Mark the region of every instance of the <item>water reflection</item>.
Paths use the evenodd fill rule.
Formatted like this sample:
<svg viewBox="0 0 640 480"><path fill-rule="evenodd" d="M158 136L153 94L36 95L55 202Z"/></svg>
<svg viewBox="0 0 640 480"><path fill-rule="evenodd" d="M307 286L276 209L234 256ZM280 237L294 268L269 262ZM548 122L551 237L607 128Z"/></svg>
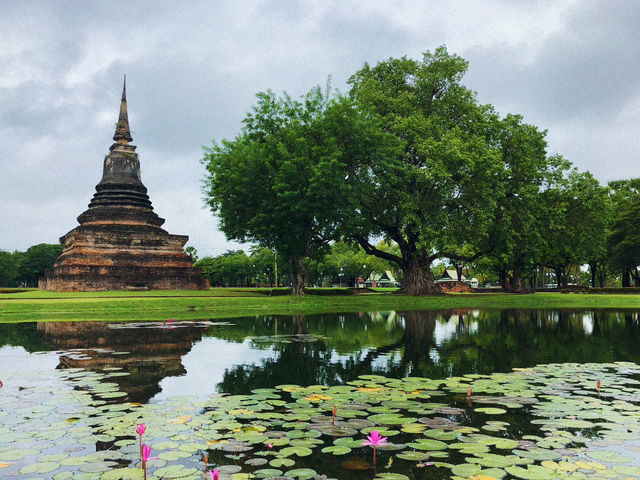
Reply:
<svg viewBox="0 0 640 480"><path fill-rule="evenodd" d="M256 388L287 384L340 384L364 374L380 374L393 377L420 376L436 378L473 373L501 372L542 363L639 361L640 313L635 311L458 310L434 311L251 317L231 319L225 322L176 322L172 324L120 324L95 322L0 325L0 345L20 345L28 352L47 350L58 356L58 368L75 367L96 371L116 367L131 375L112 378L127 395L126 400L144 403L177 394L191 394L203 397L215 392L246 393Z"/></svg>
<svg viewBox="0 0 640 480"><path fill-rule="evenodd" d="M93 371L102 371L106 369L120 369L130 375L109 379L118 383L120 391L128 393L128 401L145 403L160 391L159 382L166 377L185 375L187 372L181 361L182 357L191 350L192 345L200 340L204 331L210 327L208 323L196 322L177 326L164 324L159 324L148 327L132 324L115 324L103 322L61 322L57 323L37 323L37 330L45 341L55 350L61 350L58 368L80 368Z"/></svg>

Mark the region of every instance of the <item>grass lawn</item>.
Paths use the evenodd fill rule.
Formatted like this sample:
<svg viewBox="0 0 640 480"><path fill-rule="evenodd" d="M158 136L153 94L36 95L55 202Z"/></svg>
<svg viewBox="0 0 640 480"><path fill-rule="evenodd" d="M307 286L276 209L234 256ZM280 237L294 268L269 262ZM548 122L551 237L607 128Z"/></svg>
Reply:
<svg viewBox="0 0 640 480"><path fill-rule="evenodd" d="M384 293L352 295L307 295L303 297L295 297L288 295L268 296L263 293L269 289L230 289L217 288L206 291L89 292L61 293L33 290L16 293L0 293L0 322L94 320L140 321L144 320L220 318L272 314L301 314L373 311L438 309L457 308L564 308L587 309L598 308L621 309L640 309L640 295L626 295L541 293L521 295L499 293L481 294L452 294L434 297L416 297Z"/></svg>

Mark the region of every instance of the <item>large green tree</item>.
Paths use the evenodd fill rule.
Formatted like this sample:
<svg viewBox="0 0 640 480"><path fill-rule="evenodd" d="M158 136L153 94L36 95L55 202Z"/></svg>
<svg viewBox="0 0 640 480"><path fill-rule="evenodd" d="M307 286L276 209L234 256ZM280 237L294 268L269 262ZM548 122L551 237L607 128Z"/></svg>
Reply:
<svg viewBox="0 0 640 480"><path fill-rule="evenodd" d="M614 271L621 272L622 276L622 287L630 287L632 278L634 286L640 286L640 273L637 268L640 264L640 225L637 220L640 215L640 179L633 179L610 182L611 198L613 205L613 221L607 243L610 264Z"/></svg>
<svg viewBox="0 0 640 480"><path fill-rule="evenodd" d="M371 119L352 108L349 102L317 87L300 100L295 100L286 95L278 97L271 92L259 93L257 103L244 120L242 132L232 141L225 141L206 149L204 161L208 170L205 193L210 208L219 217L221 229L229 239L252 242L277 251L286 257L292 268L292 293L302 295L308 272L307 258L318 253L339 235L351 190L355 166L362 156L374 158L378 155L369 148L380 143L362 139L383 135Z"/></svg>
<svg viewBox="0 0 640 480"><path fill-rule="evenodd" d="M517 292L526 289L523 280L539 261L543 244L542 239L545 208L542 203L541 192L557 182L568 164L559 157L547 157L546 148L545 132L532 125L524 123L520 115L509 115L496 123L494 137L501 156L501 167L500 178L503 188L503 194L498 203L485 248L491 258L491 263L503 286Z"/></svg>
<svg viewBox="0 0 640 480"><path fill-rule="evenodd" d="M556 275L558 287L566 287L568 282L568 272L573 267L596 261L602 254L605 247L608 228L608 218L609 202L608 191L588 172L580 172L573 168L558 184L544 192L545 202L547 209L547 220L544 233L545 247L545 263Z"/></svg>
<svg viewBox="0 0 640 480"><path fill-rule="evenodd" d="M379 118L382 130L395 137L401 147L383 157L363 159L357 177L359 183L355 193L352 213L345 219L350 234L367 252L395 263L403 273L402 291L411 295L440 293L431 270L432 261L441 257L465 259L452 245L477 245L487 235L498 199L502 195L500 153L493 143L494 113L490 107L479 105L473 92L463 86L461 80L467 68L465 60L440 47L432 53L426 52L420 60L391 58L372 67L367 64L350 79L351 89L350 94L361 110L371 117ZM381 236L398 244L399 254L394 254L378 249L373 242Z"/></svg>
<svg viewBox="0 0 640 480"><path fill-rule="evenodd" d="M611 204L611 227L607 241L608 265L613 271L621 274L621 282L623 287L631 287L631 278L636 272L636 265L633 260L634 242L640 239L633 234L634 228L630 223L634 221L634 208L638 207L640 196L640 178L609 181ZM625 251L628 246L631 250Z"/></svg>

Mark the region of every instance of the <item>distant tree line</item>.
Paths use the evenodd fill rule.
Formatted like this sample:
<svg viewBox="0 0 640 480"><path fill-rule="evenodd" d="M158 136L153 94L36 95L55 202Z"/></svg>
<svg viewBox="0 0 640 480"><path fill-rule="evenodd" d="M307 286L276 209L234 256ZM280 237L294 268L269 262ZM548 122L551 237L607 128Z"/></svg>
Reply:
<svg viewBox="0 0 640 480"><path fill-rule="evenodd" d="M37 287L39 278L44 274L44 270L51 267L57 258L62 252L62 245L46 244L43 243L29 247L26 251L22 252L18 251L11 252L0 250L0 287Z"/></svg>
<svg viewBox="0 0 640 480"><path fill-rule="evenodd" d="M277 286L291 286L292 281L291 277L294 269L284 256L264 247L254 247L248 254L241 250L230 250L218 256L201 258L194 265L203 269L203 274L209 278L212 286L233 287L262 286L275 286L277 273ZM383 272L394 269L391 263L366 254L362 248L357 245L340 242L334 242L321 257L307 259L309 275L306 283L319 287L342 283L346 286L353 285L361 278L366 279L371 272Z"/></svg>

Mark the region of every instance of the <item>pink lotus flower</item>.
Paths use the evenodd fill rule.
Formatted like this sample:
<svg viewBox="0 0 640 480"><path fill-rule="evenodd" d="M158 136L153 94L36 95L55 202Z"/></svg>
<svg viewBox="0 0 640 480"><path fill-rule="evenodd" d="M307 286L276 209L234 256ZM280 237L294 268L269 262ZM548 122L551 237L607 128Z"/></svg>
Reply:
<svg viewBox="0 0 640 480"><path fill-rule="evenodd" d="M382 437L378 430L372 430L369 436L367 436L367 440L361 445L366 446L373 446L374 451L373 454L373 462L375 466L376 460L376 446L383 446L387 444L387 437Z"/></svg>
<svg viewBox="0 0 640 480"><path fill-rule="evenodd" d="M383 446L387 444L387 437L382 437L378 430L372 430L369 436L367 436L367 441L363 442L362 446L373 446L374 448L378 446Z"/></svg>
<svg viewBox="0 0 640 480"><path fill-rule="evenodd" d="M142 459L143 463L145 463L150 460L152 460L157 458L159 457L150 457L151 452L151 448L146 445L143 445L142 450Z"/></svg>
<svg viewBox="0 0 640 480"><path fill-rule="evenodd" d="M214 469L213 471L208 471L208 472L210 476L211 480L219 480L219 478L220 474L218 469Z"/></svg>
<svg viewBox="0 0 640 480"><path fill-rule="evenodd" d="M146 430L146 426L144 423L137 425L136 432L139 436L139 447L141 458L143 453L142 446L142 436Z"/></svg>
<svg viewBox="0 0 640 480"><path fill-rule="evenodd" d="M147 480L146 464L149 460L153 460L159 457L150 457L151 452L151 448L146 445L142 445L141 453L142 457L142 467L144 476L144 480Z"/></svg>

